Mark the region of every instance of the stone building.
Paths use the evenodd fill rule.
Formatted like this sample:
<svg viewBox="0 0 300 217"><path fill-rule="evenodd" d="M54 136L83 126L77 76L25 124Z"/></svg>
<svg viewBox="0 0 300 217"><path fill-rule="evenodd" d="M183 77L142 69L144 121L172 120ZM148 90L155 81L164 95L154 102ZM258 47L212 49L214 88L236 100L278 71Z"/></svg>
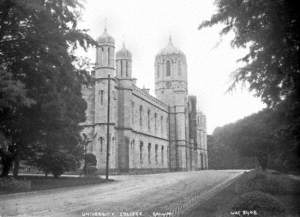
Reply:
<svg viewBox="0 0 300 217"><path fill-rule="evenodd" d="M158 53L155 59L155 97L149 94L149 89L136 87L136 79L132 77L132 55L124 46L115 54L115 42L105 29L103 34L97 40L99 45L96 50L96 62L93 74L95 84L82 90L88 105L86 112L86 122L81 124L85 127L83 131L91 140L88 146L88 152L95 154L99 171L104 173L106 166L107 138L110 141L109 154L109 168L112 173L127 172L153 172L183 170L198 170L207 168L206 120L204 114L197 110L197 97L188 95L187 72L187 62L184 53L175 47L170 39L168 45ZM108 119L108 104L110 114ZM107 130L109 126L109 133L107 137Z"/></svg>

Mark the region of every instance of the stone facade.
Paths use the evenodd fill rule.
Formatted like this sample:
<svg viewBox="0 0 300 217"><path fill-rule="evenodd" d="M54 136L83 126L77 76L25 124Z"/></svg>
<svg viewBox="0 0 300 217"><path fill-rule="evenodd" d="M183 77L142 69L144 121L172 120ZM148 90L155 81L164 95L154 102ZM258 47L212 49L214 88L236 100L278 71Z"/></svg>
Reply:
<svg viewBox="0 0 300 217"><path fill-rule="evenodd" d="M132 78L132 56L125 46L115 54L115 42L106 30L97 40L99 44L96 53L96 62L93 76L95 84L89 87L83 87L83 95L87 102L86 122L82 124L84 133L91 139L87 151L94 154L97 159L97 167L100 172L104 172L106 167L107 127L109 127L110 146L109 151L109 169L113 172L150 172L207 169L206 121L205 115L197 109L197 97L188 95L187 80L187 67L186 58L183 52L174 47L171 39L166 47L159 52L155 59L155 97L149 94L149 89L142 89L136 86L136 79ZM110 113L108 122L108 103Z"/></svg>

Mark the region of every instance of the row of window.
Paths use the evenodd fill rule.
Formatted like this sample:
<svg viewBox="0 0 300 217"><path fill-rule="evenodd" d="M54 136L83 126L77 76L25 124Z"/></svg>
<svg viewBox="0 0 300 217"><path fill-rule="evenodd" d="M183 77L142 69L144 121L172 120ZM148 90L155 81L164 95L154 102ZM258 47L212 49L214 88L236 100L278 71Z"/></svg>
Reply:
<svg viewBox="0 0 300 217"><path fill-rule="evenodd" d="M160 158L161 164L164 165L164 146L162 146L159 148L158 144L155 144L154 147L154 156L155 164L158 164L158 159L159 151L161 156ZM144 160L143 157L144 149L144 145L143 141L140 141L139 152L139 156L140 164L143 164ZM151 160L152 144L148 142L147 151L148 164L150 164L152 163ZM134 146L134 140L132 144L132 149Z"/></svg>
<svg viewBox="0 0 300 217"><path fill-rule="evenodd" d="M167 60L165 65L166 75L167 76L171 76L171 68L172 64L170 60ZM178 61L177 64L177 72L178 76L181 76L182 72L182 65L180 61ZM159 78L161 74L160 69L160 64L157 64L157 77Z"/></svg>
<svg viewBox="0 0 300 217"><path fill-rule="evenodd" d="M165 117L161 115L159 116L155 111L153 116L150 114L152 114L150 109L148 109L147 112L147 118L146 122L148 130L150 131L151 129L151 125L152 120L154 124L154 129L155 135L158 131L159 125L160 127L160 132L162 136L164 132L164 128L167 129L168 123L167 117L165 121L164 118ZM143 124L144 118L144 109L142 105L140 105L139 108L139 114L138 116L139 120L139 124L141 128L144 126L144 122ZM135 104L133 100L131 103L131 119L132 125L135 125ZM164 126L164 121L166 122L165 127Z"/></svg>

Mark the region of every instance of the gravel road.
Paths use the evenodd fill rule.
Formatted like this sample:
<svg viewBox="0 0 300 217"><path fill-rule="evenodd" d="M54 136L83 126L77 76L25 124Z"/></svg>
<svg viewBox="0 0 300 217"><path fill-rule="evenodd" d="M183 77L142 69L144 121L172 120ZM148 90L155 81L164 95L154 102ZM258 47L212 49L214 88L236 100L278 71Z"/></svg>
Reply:
<svg viewBox="0 0 300 217"><path fill-rule="evenodd" d="M144 175L133 175L111 176L114 182L97 185L86 186L55 189L36 192L22 193L0 196L0 217L17 216L115 216L127 216L125 217L148 216L161 217L174 216L173 213L164 211L165 207L169 207L176 209L184 205L189 198L196 200L199 196L208 197L210 192L216 192L217 189L245 171L239 170L220 170L216 171L210 170L205 171L182 172ZM181 201L179 205L178 201Z"/></svg>

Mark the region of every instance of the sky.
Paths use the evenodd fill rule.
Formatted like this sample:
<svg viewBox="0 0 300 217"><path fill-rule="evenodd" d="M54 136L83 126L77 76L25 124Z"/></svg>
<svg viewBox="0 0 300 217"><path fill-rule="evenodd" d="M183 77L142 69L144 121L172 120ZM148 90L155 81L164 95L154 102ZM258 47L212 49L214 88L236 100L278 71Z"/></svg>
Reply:
<svg viewBox="0 0 300 217"><path fill-rule="evenodd" d="M167 45L170 34L174 45L185 53L187 59L188 69L188 91L190 95L196 95L198 98L199 109L205 113L207 117L207 131L210 135L215 128L235 121L260 110L265 107L263 103L245 88L241 85L235 90L229 93L226 92L231 82L232 72L243 65L236 60L246 54L247 49L233 49L230 45L230 40L234 37L233 33L220 37L219 32L223 25L219 25L201 30L197 30L199 25L202 21L209 19L216 10L213 0L102 0L85 0L80 27L89 30L89 34L95 39L102 34L106 24L109 34L115 39L116 45L116 51L121 48L123 42L131 52L133 65L132 73L133 77L137 78L137 86L151 89L150 93L154 96L154 60L155 56L161 49ZM95 48L90 48L87 53L82 53L79 55L89 57L93 62L95 59Z"/></svg>

